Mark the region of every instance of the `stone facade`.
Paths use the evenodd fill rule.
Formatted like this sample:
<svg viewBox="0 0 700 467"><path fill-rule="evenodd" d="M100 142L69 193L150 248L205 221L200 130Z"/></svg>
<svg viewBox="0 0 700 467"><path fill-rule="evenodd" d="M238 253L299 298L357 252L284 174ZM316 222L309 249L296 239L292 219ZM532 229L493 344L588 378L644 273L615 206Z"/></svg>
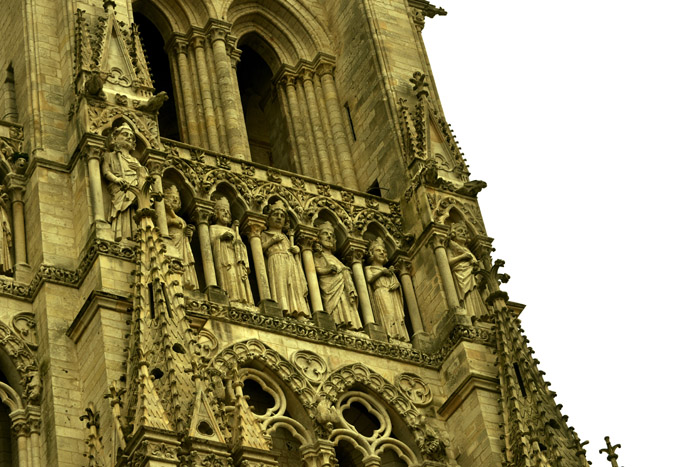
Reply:
<svg viewBox="0 0 700 467"><path fill-rule="evenodd" d="M474 466L586 466L585 449L555 403L516 317L523 308L499 289L508 276L500 272L476 199L485 182L472 180L437 98L420 32L426 18L445 13L425 0L7 0L0 26L4 41L0 47L0 168L3 184L0 199L0 400L0 464L19 466Z"/></svg>

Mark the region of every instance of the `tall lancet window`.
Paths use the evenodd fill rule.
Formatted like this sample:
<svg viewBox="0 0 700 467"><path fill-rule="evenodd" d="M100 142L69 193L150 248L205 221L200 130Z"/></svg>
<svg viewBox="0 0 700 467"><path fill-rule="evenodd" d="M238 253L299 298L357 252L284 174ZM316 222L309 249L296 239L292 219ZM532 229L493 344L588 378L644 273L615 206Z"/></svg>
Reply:
<svg viewBox="0 0 700 467"><path fill-rule="evenodd" d="M134 22L138 25L143 47L150 65L150 69L156 92L164 91L168 94L169 98L159 110L158 120L161 136L166 138L180 141L181 139L178 123L169 58L164 49L164 40L157 28L145 15L135 11L134 16Z"/></svg>
<svg viewBox="0 0 700 467"><path fill-rule="evenodd" d="M242 53L240 61L237 67L237 75L252 161L268 165L284 170L297 171L292 159L290 142L281 104L273 83L273 73L270 67L262 55L271 50L256 35L252 34L242 37L238 45Z"/></svg>

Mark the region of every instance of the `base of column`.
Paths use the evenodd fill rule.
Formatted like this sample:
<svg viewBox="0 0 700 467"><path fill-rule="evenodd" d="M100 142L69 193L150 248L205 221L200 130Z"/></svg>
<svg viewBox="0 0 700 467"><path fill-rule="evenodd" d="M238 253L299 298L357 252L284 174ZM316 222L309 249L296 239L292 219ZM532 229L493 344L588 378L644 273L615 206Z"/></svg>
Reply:
<svg viewBox="0 0 700 467"><path fill-rule="evenodd" d="M415 349L425 352L428 352L432 350L434 340L428 333L424 332L417 332L412 336L411 341L412 344Z"/></svg>
<svg viewBox="0 0 700 467"><path fill-rule="evenodd" d="M364 327L364 331L368 334L371 339L384 342L388 342L388 337L385 331L379 324L375 323L367 323Z"/></svg>
<svg viewBox="0 0 700 467"><path fill-rule="evenodd" d="M224 305L229 305L229 299L226 293L220 287L216 286L210 286L205 289L205 292L208 300L212 302Z"/></svg>
<svg viewBox="0 0 700 467"><path fill-rule="evenodd" d="M32 278L31 274L31 270L30 266L26 263L16 263L14 270L14 277L15 281L22 283L30 283Z"/></svg>
<svg viewBox="0 0 700 467"><path fill-rule="evenodd" d="M267 316L278 318L283 318L283 311L279 305L275 301L268 299L264 299L259 302L257 306L259 307L261 313Z"/></svg>
<svg viewBox="0 0 700 467"><path fill-rule="evenodd" d="M323 311L313 312L313 321L315 325L323 329L327 330L336 331L336 324L331 315Z"/></svg>

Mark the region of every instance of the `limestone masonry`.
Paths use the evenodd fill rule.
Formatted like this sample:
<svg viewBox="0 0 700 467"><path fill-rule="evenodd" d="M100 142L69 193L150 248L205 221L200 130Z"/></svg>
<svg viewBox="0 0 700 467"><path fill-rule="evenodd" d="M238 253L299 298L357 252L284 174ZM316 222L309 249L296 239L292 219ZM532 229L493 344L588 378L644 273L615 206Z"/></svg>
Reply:
<svg viewBox="0 0 700 467"><path fill-rule="evenodd" d="M0 8L0 226L0 466L307 466L464 466L587 466L584 447L548 388L517 319L524 306L510 301L500 285L508 279L493 251L476 199L486 183L472 179L440 106L421 34L424 21L446 12L422 0L2 0ZM614 467L617 446L607 446Z"/></svg>

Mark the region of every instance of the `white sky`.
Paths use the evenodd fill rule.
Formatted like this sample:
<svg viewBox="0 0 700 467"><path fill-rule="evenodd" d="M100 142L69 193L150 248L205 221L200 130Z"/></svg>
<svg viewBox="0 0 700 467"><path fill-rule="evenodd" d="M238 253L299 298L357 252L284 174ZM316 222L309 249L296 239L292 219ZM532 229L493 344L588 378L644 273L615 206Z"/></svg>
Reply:
<svg viewBox="0 0 700 467"><path fill-rule="evenodd" d="M495 238L495 257L504 259L511 281L503 287L513 300L527 304L522 323L563 410L583 440L589 439L588 458L597 467L610 465L599 452L606 434L623 447L618 452L621 467L700 466L696 451L700 415L697 384L699 367L697 347L700 246L699 211L700 181L700 1L550 0L432 0L450 14L427 20L424 35L444 110L469 163L472 177L489 183L479 198L489 235Z"/></svg>

